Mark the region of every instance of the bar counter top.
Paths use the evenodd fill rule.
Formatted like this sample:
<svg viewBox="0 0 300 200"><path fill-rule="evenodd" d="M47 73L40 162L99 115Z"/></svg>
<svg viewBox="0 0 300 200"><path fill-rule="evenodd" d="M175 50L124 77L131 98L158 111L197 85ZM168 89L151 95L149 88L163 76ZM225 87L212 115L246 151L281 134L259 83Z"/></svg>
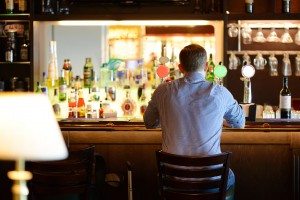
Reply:
<svg viewBox="0 0 300 200"><path fill-rule="evenodd" d="M64 119L58 120L60 126L62 130L104 130L109 131L109 130L113 131L122 130L141 131L139 130L148 131L158 130L160 129L146 129L142 120L143 119L129 118L108 118L106 119ZM266 132L271 131L287 131L285 130L294 131L300 131L300 119L257 119L256 121L250 122L246 122L246 125L244 129L237 129L225 127L224 126L223 131L236 131L240 132L242 130L243 132L254 131L258 130Z"/></svg>

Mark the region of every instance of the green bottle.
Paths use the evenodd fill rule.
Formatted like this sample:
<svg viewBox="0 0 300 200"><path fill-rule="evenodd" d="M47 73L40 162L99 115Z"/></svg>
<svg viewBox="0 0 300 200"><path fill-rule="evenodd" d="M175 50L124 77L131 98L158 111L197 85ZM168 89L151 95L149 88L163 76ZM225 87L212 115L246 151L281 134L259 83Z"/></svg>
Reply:
<svg viewBox="0 0 300 200"><path fill-rule="evenodd" d="M67 86L66 79L65 79L63 70L62 69L61 77L59 77L59 101L62 102L67 100Z"/></svg>
<svg viewBox="0 0 300 200"><path fill-rule="evenodd" d="M215 65L212 58L212 54L210 54L209 59L207 63L206 79L207 81L214 82L215 77L214 75L214 71Z"/></svg>
<svg viewBox="0 0 300 200"><path fill-rule="evenodd" d="M84 74L84 87L89 88L92 86L93 70L93 66L91 58L86 58L86 62L85 63L83 72Z"/></svg>
<svg viewBox="0 0 300 200"><path fill-rule="evenodd" d="M37 82L35 93L42 93L41 86L39 82Z"/></svg>

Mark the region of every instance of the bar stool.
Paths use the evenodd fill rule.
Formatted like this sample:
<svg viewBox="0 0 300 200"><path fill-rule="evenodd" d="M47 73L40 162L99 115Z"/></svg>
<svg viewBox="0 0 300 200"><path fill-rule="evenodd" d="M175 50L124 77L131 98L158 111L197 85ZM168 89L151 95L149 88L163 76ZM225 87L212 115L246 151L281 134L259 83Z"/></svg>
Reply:
<svg viewBox="0 0 300 200"><path fill-rule="evenodd" d="M231 152L225 152L211 156L201 157L176 155L163 152L161 150L156 152L157 165L159 174L159 190L162 200L203 200L201 199L210 200L223 200L232 198L226 197L226 193L229 170L229 161Z"/></svg>
<svg viewBox="0 0 300 200"><path fill-rule="evenodd" d="M29 194L30 199L37 199L39 200L48 198L52 196L56 198L66 195L78 195L80 199L87 200L89 199L92 186L92 175L94 159L94 146L92 146L79 150L73 151L69 151L69 156L67 159L59 161L35 162L28 162L28 169L33 173L33 179L29 182L30 196Z"/></svg>

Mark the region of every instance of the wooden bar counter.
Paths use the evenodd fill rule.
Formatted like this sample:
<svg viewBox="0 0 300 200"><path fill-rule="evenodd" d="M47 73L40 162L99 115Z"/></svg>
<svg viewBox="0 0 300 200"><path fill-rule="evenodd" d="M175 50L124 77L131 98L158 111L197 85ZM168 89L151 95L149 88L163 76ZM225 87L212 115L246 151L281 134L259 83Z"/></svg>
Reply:
<svg viewBox="0 0 300 200"><path fill-rule="evenodd" d="M238 129L224 128L223 130L221 143L222 151L230 151L233 153L231 163L231 167L235 173L236 177L235 199L240 200L281 200L300 199L299 194L300 186L299 182L300 146L300 122L294 121L262 121L258 122L247 123L246 129ZM107 173L114 173L118 174L121 180L120 186L115 188L109 188L108 195L109 199L127 199L126 161L130 161L133 166L133 182L134 200L153 200L158 199L157 184L157 172L155 154L155 150L161 149L161 133L160 129L146 130L142 122L107 120L63 120L59 122L67 145L76 146L95 145L97 153L103 156L105 160L107 168Z"/></svg>

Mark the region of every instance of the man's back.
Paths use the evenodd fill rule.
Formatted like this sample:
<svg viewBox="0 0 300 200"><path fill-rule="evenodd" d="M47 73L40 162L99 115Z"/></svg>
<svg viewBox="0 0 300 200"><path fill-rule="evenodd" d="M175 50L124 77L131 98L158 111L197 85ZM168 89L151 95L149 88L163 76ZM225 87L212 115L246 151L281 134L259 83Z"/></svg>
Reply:
<svg viewBox="0 0 300 200"><path fill-rule="evenodd" d="M160 85L153 95L144 117L145 124L147 128L153 128L158 125L158 121L154 121L159 118L159 122L162 129L163 142L162 147L163 151L181 155L208 155L220 153L220 135L222 131L223 117L234 127L244 127L244 118L243 113L239 106L227 89L221 86L207 82L202 74L198 72L193 72L184 77L174 81Z"/></svg>

